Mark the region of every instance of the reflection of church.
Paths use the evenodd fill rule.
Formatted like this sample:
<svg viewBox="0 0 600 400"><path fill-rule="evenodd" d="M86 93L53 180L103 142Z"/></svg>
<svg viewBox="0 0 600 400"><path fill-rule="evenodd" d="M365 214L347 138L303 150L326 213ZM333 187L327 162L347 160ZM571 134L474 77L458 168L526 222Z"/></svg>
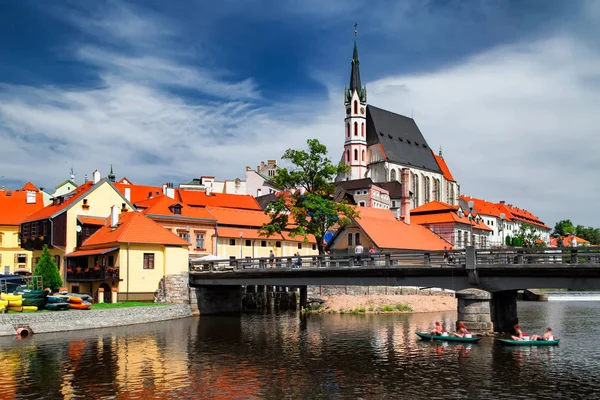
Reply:
<svg viewBox="0 0 600 400"><path fill-rule="evenodd" d="M382 208L394 208L397 196L389 190L390 184L400 181L402 169L409 168L412 207L416 207L428 202L435 200L457 205L459 196L459 186L452 176L441 154L437 155L432 151L413 119L378 108L367 104L367 89L361 85L358 52L355 37L351 71L350 86L344 92L345 116L345 137L343 162L350 167L350 172L345 176L338 176L339 186L349 186L344 181L362 180L367 183L365 187L368 191L355 191L361 193L379 192L390 197L391 201L382 203L371 200L371 206ZM373 190L373 186L383 190Z"/></svg>

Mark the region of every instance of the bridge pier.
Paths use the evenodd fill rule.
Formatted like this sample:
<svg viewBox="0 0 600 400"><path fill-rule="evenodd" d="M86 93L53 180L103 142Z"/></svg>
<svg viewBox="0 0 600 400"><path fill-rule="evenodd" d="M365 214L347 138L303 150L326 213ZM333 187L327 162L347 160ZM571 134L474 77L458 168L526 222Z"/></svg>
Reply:
<svg viewBox="0 0 600 400"><path fill-rule="evenodd" d="M306 294L308 293L307 286L302 286L300 287L299 296L300 294L299 303L300 309L306 308L307 304L308 295Z"/></svg>
<svg viewBox="0 0 600 400"><path fill-rule="evenodd" d="M493 331L493 326L490 313L490 304L492 296L489 292L477 289L467 289L455 293L458 300L458 310L457 325L456 330L462 321L470 332L479 334L488 333Z"/></svg>
<svg viewBox="0 0 600 400"><path fill-rule="evenodd" d="M198 309L201 315L214 315L223 314L242 313L242 286L236 285L203 285L195 288L198 307Z"/></svg>
<svg viewBox="0 0 600 400"><path fill-rule="evenodd" d="M508 332L512 331L515 324L518 323L517 304L517 290L511 290L509 291L501 291L492 293L491 309L490 312L494 326L494 332Z"/></svg>

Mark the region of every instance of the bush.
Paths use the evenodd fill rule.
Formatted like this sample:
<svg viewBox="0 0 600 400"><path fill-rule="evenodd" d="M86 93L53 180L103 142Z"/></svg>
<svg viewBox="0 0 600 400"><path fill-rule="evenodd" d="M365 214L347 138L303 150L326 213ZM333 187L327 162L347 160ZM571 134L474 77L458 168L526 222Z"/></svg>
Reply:
<svg viewBox="0 0 600 400"><path fill-rule="evenodd" d="M385 312L390 312L395 310L395 307L390 305L384 305L380 307L380 311Z"/></svg>
<svg viewBox="0 0 600 400"><path fill-rule="evenodd" d="M396 309L399 311L412 311L412 307L411 307L407 304L403 304L401 303L396 305Z"/></svg>
<svg viewBox="0 0 600 400"><path fill-rule="evenodd" d="M62 280L58 268L54 259L50 254L47 245L44 245L40 259L35 268L33 275L42 277L42 283L44 287L48 287L53 291L57 291L62 285Z"/></svg>

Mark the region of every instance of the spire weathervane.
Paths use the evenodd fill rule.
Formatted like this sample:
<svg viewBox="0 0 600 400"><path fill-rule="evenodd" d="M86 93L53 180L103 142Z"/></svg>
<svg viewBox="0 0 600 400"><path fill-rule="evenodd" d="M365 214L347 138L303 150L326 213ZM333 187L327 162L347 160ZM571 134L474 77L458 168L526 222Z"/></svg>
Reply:
<svg viewBox="0 0 600 400"><path fill-rule="evenodd" d="M357 32L357 27L358 25L355 21L354 28L354 36L356 37L358 30Z"/></svg>

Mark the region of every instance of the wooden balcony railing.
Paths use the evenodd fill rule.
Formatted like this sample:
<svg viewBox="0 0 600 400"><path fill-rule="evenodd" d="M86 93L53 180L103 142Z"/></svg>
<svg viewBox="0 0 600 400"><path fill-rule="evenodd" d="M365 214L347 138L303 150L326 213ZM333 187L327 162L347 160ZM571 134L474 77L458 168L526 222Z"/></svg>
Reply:
<svg viewBox="0 0 600 400"><path fill-rule="evenodd" d="M119 270L118 266L113 268L102 268L98 270L94 270L93 268L85 269L78 270L77 268L71 268L67 269L67 281L72 282L91 282L112 281L116 281L120 280L119 275Z"/></svg>

